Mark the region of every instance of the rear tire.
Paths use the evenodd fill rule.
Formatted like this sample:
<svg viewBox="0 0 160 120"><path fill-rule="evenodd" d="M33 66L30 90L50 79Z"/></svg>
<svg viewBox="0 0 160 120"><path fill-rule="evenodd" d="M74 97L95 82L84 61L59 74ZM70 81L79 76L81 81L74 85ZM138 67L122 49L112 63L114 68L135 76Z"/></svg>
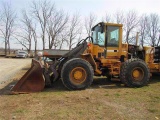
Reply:
<svg viewBox="0 0 160 120"><path fill-rule="evenodd" d="M64 64L62 68L61 74L61 78L64 85L66 87L71 90L80 90L84 89L88 87L92 84L93 78L93 72L94 74L92 66L86 61L82 59L78 58L74 58L72 59L71 59Z"/></svg>
<svg viewBox="0 0 160 120"><path fill-rule="evenodd" d="M141 87L147 85L148 81L149 83L150 75L149 69L148 67L144 61L139 59L130 59L126 61L121 65L120 74L120 79L126 86L131 87Z"/></svg>
<svg viewBox="0 0 160 120"><path fill-rule="evenodd" d="M112 82L112 75L109 74L105 77L107 77L106 80Z"/></svg>

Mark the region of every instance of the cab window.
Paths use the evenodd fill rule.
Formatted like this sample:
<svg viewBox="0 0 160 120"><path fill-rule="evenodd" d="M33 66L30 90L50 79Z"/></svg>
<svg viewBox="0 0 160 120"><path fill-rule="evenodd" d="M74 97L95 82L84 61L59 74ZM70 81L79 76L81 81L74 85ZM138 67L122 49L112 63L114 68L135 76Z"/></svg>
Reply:
<svg viewBox="0 0 160 120"><path fill-rule="evenodd" d="M93 43L94 44L96 44L100 46L104 46L105 44L105 34L106 33L102 32L102 27L100 26L96 26L94 29L94 31L92 31Z"/></svg>
<svg viewBox="0 0 160 120"><path fill-rule="evenodd" d="M111 26L107 26L107 34L108 32L107 36L108 34L107 39L107 46L110 47L118 47L119 45L119 27Z"/></svg>

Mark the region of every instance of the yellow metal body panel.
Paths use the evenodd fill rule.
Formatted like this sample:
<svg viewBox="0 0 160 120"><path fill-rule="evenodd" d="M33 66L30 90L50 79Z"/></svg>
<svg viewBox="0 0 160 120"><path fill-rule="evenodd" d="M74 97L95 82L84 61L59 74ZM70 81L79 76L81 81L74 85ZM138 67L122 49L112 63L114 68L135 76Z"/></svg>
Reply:
<svg viewBox="0 0 160 120"><path fill-rule="evenodd" d="M154 51L154 47L150 47L146 46L148 47L144 47L145 53L145 62L148 63L153 63L154 61L154 57L153 59L154 53L153 55Z"/></svg>
<svg viewBox="0 0 160 120"><path fill-rule="evenodd" d="M97 74L98 75L102 73L98 68L98 63L96 63L92 55L93 54L82 54L81 57L82 58L89 62L92 66L94 68L95 74L96 75Z"/></svg>
<svg viewBox="0 0 160 120"><path fill-rule="evenodd" d="M155 48L154 47L146 46L144 47L145 53L145 59L146 65L147 63L151 73L156 72L160 72L160 63L154 63L154 56Z"/></svg>

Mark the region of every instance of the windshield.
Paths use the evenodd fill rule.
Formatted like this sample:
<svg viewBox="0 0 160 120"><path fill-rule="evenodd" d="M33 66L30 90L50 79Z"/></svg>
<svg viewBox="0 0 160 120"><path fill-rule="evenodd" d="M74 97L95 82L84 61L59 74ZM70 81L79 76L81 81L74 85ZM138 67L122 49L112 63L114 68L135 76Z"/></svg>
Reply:
<svg viewBox="0 0 160 120"><path fill-rule="evenodd" d="M118 47L119 39L119 27L111 26L107 26L107 32L108 32L107 36L108 34L107 39L108 37L107 41L108 39L107 46L112 47Z"/></svg>
<svg viewBox="0 0 160 120"><path fill-rule="evenodd" d="M99 24L98 26L96 26L92 32L93 42L93 44L96 44L100 46L104 46L105 44L105 34L106 33L102 32L102 28ZM104 30L103 29L103 31L104 31Z"/></svg>

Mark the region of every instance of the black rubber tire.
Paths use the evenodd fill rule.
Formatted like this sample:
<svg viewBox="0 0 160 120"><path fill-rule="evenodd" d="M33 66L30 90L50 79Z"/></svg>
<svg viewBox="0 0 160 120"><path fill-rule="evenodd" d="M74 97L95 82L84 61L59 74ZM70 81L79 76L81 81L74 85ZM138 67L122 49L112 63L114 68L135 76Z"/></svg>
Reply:
<svg viewBox="0 0 160 120"><path fill-rule="evenodd" d="M70 90L80 90L85 89L91 85L93 81L93 76L94 74L93 69L89 62L86 61L80 58L74 58L72 59L71 59L64 64L62 68L61 75L62 83L63 81L64 86ZM73 81L72 77L70 76L73 74L71 74L76 68L80 68L84 70L86 76L85 77L83 81L81 82L83 83L78 83L78 84L74 82Z"/></svg>
<svg viewBox="0 0 160 120"><path fill-rule="evenodd" d="M105 77L107 77L106 80L112 82L111 78L112 80L112 75L109 74Z"/></svg>
<svg viewBox="0 0 160 120"><path fill-rule="evenodd" d="M141 87L147 85L148 81L149 83L150 76L150 72L148 67L144 61L140 59L136 58L132 59L130 59L126 61L121 65L120 72L120 79L122 82L123 83L127 86L130 87ZM135 69L140 70L142 73L142 77L138 78L133 77L133 72ZM139 80L136 80L137 79Z"/></svg>

